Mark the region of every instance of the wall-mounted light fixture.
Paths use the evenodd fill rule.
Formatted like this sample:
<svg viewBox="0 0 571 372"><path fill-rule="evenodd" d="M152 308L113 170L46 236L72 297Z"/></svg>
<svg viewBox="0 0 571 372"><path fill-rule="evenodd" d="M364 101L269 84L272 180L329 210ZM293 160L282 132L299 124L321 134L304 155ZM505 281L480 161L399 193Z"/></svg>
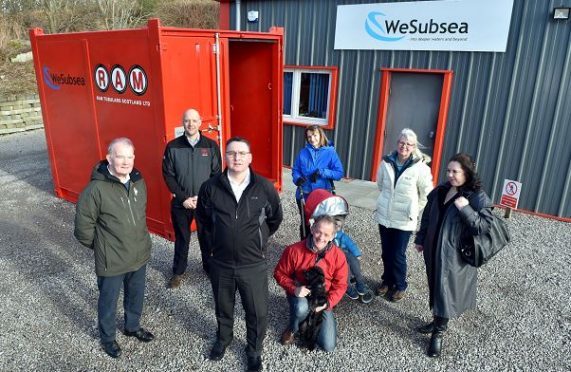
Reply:
<svg viewBox="0 0 571 372"><path fill-rule="evenodd" d="M558 7L553 9L553 19L556 20L569 20L570 16L570 12L571 8L567 7Z"/></svg>
<svg viewBox="0 0 571 372"><path fill-rule="evenodd" d="M257 22L259 18L259 11L255 10L250 10L252 11L248 11L247 16L247 20L250 22Z"/></svg>

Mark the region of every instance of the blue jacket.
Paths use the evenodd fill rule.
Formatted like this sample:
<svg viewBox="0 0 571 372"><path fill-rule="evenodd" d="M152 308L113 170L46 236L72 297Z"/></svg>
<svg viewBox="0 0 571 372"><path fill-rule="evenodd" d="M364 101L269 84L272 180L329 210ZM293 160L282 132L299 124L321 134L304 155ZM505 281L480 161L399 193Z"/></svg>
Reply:
<svg viewBox="0 0 571 372"><path fill-rule="evenodd" d="M334 243L344 251L350 252L353 256L358 257L362 255L362 253L357 244L345 233L340 229L336 234L334 239Z"/></svg>
<svg viewBox="0 0 571 372"><path fill-rule="evenodd" d="M344 173L343 166L333 146L324 146L316 148L310 144L306 144L306 146L301 150L296 159L292 170L292 174L294 185L302 176L306 181L302 186L304 198L311 192L316 189L324 189L331 191L332 188L330 180L340 180ZM310 177L316 170L319 172L316 182L311 182ZM300 200L299 189L296 193L296 198Z"/></svg>

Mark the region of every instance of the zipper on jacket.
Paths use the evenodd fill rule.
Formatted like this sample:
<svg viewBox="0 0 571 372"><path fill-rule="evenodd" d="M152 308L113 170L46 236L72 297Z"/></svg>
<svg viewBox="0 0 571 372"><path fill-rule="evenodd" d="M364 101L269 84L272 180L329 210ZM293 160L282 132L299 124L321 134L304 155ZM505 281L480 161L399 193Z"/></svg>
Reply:
<svg viewBox="0 0 571 372"><path fill-rule="evenodd" d="M131 202L129 198L128 197L127 202L129 208L130 214L132 218L133 222L134 227L135 226L137 225L134 214L132 208Z"/></svg>

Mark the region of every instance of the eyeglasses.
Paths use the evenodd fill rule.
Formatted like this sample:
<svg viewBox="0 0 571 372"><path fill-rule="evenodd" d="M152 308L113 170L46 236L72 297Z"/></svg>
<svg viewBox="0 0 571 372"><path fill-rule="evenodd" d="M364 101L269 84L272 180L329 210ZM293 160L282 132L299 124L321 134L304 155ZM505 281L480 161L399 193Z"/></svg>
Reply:
<svg viewBox="0 0 571 372"><path fill-rule="evenodd" d="M233 151L227 151L226 154L229 157L239 158L243 158L247 156L251 152L241 151L237 151L239 152Z"/></svg>
<svg viewBox="0 0 571 372"><path fill-rule="evenodd" d="M398 144L399 146L403 147L405 146L411 148L409 147L414 147L415 145L416 144L406 143L408 142L399 141Z"/></svg>
<svg viewBox="0 0 571 372"><path fill-rule="evenodd" d="M455 169L456 170L447 169L446 172L448 174L452 174L456 175L458 174L462 174L464 173L463 170L459 170Z"/></svg>

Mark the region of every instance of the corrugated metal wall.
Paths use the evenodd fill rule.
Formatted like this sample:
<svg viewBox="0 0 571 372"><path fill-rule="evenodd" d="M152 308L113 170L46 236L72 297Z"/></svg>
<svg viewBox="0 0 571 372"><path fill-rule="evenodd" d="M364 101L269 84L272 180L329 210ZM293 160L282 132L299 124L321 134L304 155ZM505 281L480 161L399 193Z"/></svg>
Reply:
<svg viewBox="0 0 571 372"><path fill-rule="evenodd" d="M312 65L339 66L338 104L335 130L329 133L344 164L347 177L369 179L372 163L372 153L379 97L381 67L431 69L445 69L455 71L441 167L440 180L444 179L445 160L460 150L474 155L486 189L494 201L498 203L504 178L518 180L523 183L520 208L563 217L571 217L571 39L571 21L552 21L552 9L557 6L571 7L571 0L515 0L506 53L464 52L369 51L333 51L337 5L380 2L384 1L270 0L270 1L241 1L241 30L266 31L273 25L285 27L285 63L289 65ZM303 128L284 125L284 163L290 166L303 144ZM258 10L260 18L258 23L247 23L247 10ZM231 4L231 27L235 29L235 4Z"/></svg>

